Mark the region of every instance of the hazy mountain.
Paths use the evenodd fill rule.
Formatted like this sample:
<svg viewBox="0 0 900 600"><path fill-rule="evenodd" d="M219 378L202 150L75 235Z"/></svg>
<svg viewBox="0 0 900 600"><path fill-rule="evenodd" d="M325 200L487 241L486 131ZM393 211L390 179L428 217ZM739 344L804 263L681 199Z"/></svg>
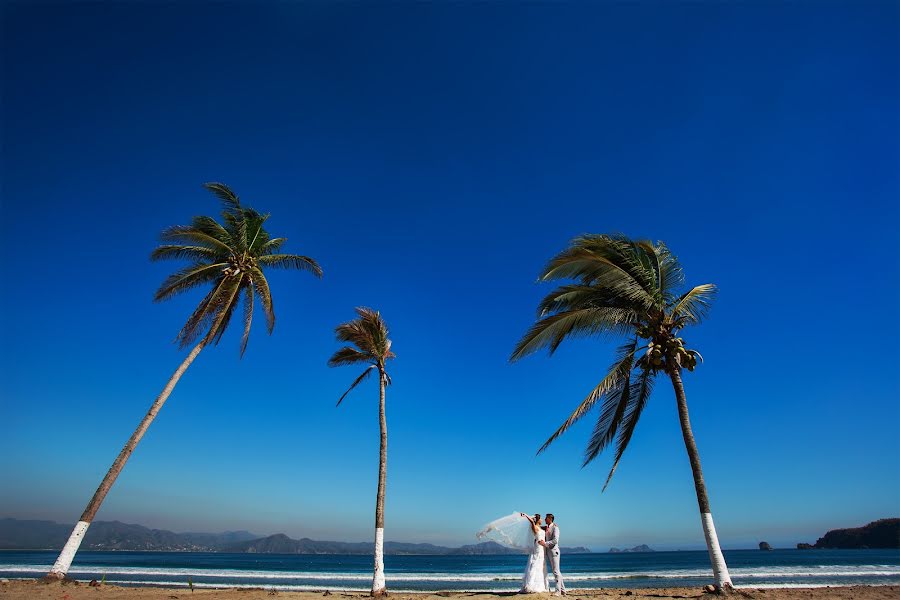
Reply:
<svg viewBox="0 0 900 600"><path fill-rule="evenodd" d="M248 553L318 554L371 554L373 550L372 542L349 543L345 542L317 541L306 538L295 540L284 534L276 534L263 538L230 545L222 548L225 552ZM487 542L454 548L425 544L394 542L386 541L383 546L386 555L408 555L412 554L423 555L480 555L519 554L523 551L510 549L494 542ZM563 548L562 553L590 553L586 548Z"/></svg>
<svg viewBox="0 0 900 600"><path fill-rule="evenodd" d="M621 549L614 547L609 549L608 553L622 553L635 552L633 553L642 552L654 552L654 550L645 544L642 544L629 549Z"/></svg>
<svg viewBox="0 0 900 600"><path fill-rule="evenodd" d="M189 551L217 551L223 546L250 539L258 539L258 535L244 531L217 533L176 533L166 530L152 529L138 525L118 522L95 521L88 530L82 544L82 549L101 550ZM0 549L61 549L71 532L74 525L61 524L51 521L6 519L0 519Z"/></svg>
<svg viewBox="0 0 900 600"><path fill-rule="evenodd" d="M354 543L312 540L308 538L293 539L282 533L263 537L244 531L234 531L219 533L178 533L118 522L95 521L89 528L82 545L84 550L179 551L200 551L246 553L319 554L350 554L365 555L373 553L372 541ZM74 526L48 521L7 519L0 519L0 549L61 549ZM454 555L516 554L521 552L506 548L494 542L489 542L453 548L424 543L408 543L387 541L384 545L385 553L393 555L407 554ZM567 554L591 552L586 548L563 548L562 552Z"/></svg>

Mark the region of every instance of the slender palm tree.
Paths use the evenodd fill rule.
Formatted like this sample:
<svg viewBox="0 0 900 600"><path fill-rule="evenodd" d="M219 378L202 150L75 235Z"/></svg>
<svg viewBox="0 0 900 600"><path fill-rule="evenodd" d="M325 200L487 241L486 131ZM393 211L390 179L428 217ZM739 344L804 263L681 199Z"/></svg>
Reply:
<svg viewBox="0 0 900 600"><path fill-rule="evenodd" d="M223 207L221 224L209 216L195 217L190 225L170 227L162 232L162 241L173 243L161 245L152 252L151 260L186 259L192 263L169 276L155 293L154 301L162 301L199 286L209 286L209 291L191 315L175 339L182 349L199 340L176 370L114 462L90 501L47 577L52 580L64 578L87 530L104 499L139 442L187 368L207 345L219 342L236 308L243 298L244 329L240 345L240 356L244 354L248 342L254 307L254 297L261 303L267 324L270 335L276 322L269 286L263 271L267 268L284 268L306 270L321 278L322 270L310 257L279 253L287 238L272 238L263 226L268 217L240 204L239 199L225 184L208 182L205 187L220 199Z"/></svg>
<svg viewBox="0 0 900 600"><path fill-rule="evenodd" d="M585 452L584 465L588 464L615 440L615 458L603 489L607 487L628 445L653 388L655 378L659 373L668 376L674 388L682 432L692 470L702 523L717 587L725 592L733 586L717 538L697 448L691 429L682 375L683 368L692 372L702 358L695 350L687 349L679 333L683 328L700 323L711 305L717 288L711 284L699 285L681 293L684 280L682 267L664 244L630 240L622 236L586 235L573 240L569 247L550 260L540 277L541 281L570 280L549 293L539 304L537 320L515 347L511 360L516 360L545 347L552 355L565 338L603 334L626 337L628 341L619 348L617 359L607 374L537 452L542 452L558 437L599 403L599 415Z"/></svg>
<svg viewBox="0 0 900 600"><path fill-rule="evenodd" d="M379 312L366 307L356 308L358 318L340 325L335 330L337 340L351 344L338 349L327 362L330 367L361 364L367 364L365 369L340 398L337 403L338 407L351 390L352 390L376 370L379 377L379 405L380 447L375 519L374 570L371 596L380 596L387 593L384 571L383 546L384 540L384 506L386 477L387 431L385 409L385 387L391 384L391 379L386 370L386 361L395 358L395 354L391 351L391 341L388 337L388 329Z"/></svg>

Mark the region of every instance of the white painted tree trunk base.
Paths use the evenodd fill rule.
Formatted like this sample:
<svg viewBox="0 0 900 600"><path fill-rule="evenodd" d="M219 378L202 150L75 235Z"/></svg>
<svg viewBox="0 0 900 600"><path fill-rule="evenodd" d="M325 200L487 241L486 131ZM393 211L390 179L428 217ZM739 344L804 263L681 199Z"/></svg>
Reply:
<svg viewBox="0 0 900 600"><path fill-rule="evenodd" d="M61 578L65 577L83 540L84 535L90 525L90 522L79 521L75 526L70 536L56 561L48 574L49 577Z"/></svg>
<svg viewBox="0 0 900 600"><path fill-rule="evenodd" d="M374 554L374 574L372 588L372 596L383 595L386 591L386 586L384 570L384 556L383 552L384 532L383 528L376 528Z"/></svg>
<svg viewBox="0 0 900 600"><path fill-rule="evenodd" d="M733 585L728 570L725 560L720 547L711 513L701 513L701 519L716 585L721 590L733 589Z"/></svg>

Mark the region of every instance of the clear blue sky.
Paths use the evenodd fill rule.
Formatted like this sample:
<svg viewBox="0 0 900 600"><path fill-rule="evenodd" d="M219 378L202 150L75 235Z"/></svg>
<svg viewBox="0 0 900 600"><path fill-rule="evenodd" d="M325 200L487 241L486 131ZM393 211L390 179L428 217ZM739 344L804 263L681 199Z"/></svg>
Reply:
<svg viewBox="0 0 900 600"><path fill-rule="evenodd" d="M333 405L357 371L326 368L336 326L360 304L379 308L389 323L397 356L390 390L387 539L469 544L483 522L515 510L556 512L567 544L700 547L703 537L671 388L661 381L609 490L599 493L612 457L579 468L591 423L575 428L539 458L533 453L607 369L614 343L596 339L568 343L552 358L539 354L511 366L506 360L547 288L534 282L543 262L579 233L616 232L666 241L682 260L690 283L715 282L722 290L708 322L684 336L707 360L685 383L718 530L725 548L813 541L826 530L900 514L900 319L899 5L888 2L621 3L155 3L83 4L4 3L2 11L2 235L5 251L0 388L0 516L75 521L117 452L182 357L171 341L202 293L155 305L151 294L176 264L148 261L161 229L219 209L200 183L223 180L270 218L270 231L289 238L287 249L319 259L326 277L278 271L270 275L278 319L271 338L257 325L244 360L238 360L238 330L196 360L143 441L97 516L182 531L235 529L354 541L371 539L377 469L377 390L372 380L337 410Z"/></svg>

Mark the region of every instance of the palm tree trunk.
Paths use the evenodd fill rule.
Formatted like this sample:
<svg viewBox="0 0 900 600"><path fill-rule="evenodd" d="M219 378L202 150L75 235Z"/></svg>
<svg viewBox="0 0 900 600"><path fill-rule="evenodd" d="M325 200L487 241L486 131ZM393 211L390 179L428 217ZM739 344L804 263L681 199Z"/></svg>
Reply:
<svg viewBox="0 0 900 600"><path fill-rule="evenodd" d="M56 561L46 577L48 579L64 579L86 532L103 501L141 439L183 374L212 337L207 336L195 346L171 377L166 385L117 457L91 499Z"/></svg>
<svg viewBox="0 0 900 600"><path fill-rule="evenodd" d="M733 588L727 566L719 544L710 508L709 501L700 463L699 453L692 433L683 383L679 368L673 368L670 373L677 400L680 423L686 448L691 465L703 529L717 588L721 591L727 591Z"/></svg>
<svg viewBox="0 0 900 600"><path fill-rule="evenodd" d="M380 432L380 453L378 482L376 506L375 524L374 572L371 596L381 596L387 593L385 580L383 547L384 539L384 507L386 472L387 438L387 431L385 409L385 396L386 374L380 370L380 397L379 410Z"/></svg>

